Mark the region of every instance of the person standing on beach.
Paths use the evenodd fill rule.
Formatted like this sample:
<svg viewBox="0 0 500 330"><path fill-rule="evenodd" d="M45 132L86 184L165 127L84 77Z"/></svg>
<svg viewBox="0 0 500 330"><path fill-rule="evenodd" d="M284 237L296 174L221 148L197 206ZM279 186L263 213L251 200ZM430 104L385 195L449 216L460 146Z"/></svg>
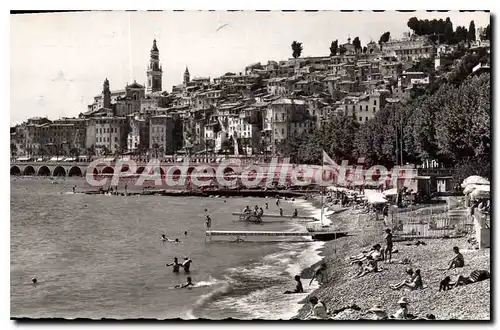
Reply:
<svg viewBox="0 0 500 330"><path fill-rule="evenodd" d="M389 203L385 204L382 211L385 225L387 226L388 224L388 218L389 208L389 204L387 204Z"/></svg>
<svg viewBox="0 0 500 330"><path fill-rule="evenodd" d="M285 294L302 293L304 292L303 287L301 281L301 277L298 275L295 276L295 281L297 282L296 289L293 291L288 291L288 290L283 293Z"/></svg>
<svg viewBox="0 0 500 330"><path fill-rule="evenodd" d="M320 285L326 282L326 275L327 267L326 263L322 263L320 267L321 268L318 268L310 281L309 285L311 285L314 279L316 279Z"/></svg>
<svg viewBox="0 0 500 330"><path fill-rule="evenodd" d="M266 201L265 205L265 209L268 210L268 204Z"/></svg>
<svg viewBox="0 0 500 330"><path fill-rule="evenodd" d="M386 263L390 263L392 260L392 251L393 247L392 234L390 229L388 227L385 231L386 233L384 238L385 240L386 245L384 253L384 259Z"/></svg>
<svg viewBox="0 0 500 330"><path fill-rule="evenodd" d="M280 216L283 216L283 210L281 207L279 210Z"/></svg>

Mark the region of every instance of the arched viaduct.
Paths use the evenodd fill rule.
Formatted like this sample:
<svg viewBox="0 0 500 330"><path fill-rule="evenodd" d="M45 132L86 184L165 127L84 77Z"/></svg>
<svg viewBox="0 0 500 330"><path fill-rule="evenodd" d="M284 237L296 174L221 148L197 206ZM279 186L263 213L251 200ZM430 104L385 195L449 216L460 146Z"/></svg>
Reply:
<svg viewBox="0 0 500 330"><path fill-rule="evenodd" d="M89 169L89 163L61 162L11 162L10 171L10 175L43 176L84 176L91 173L86 173ZM94 167L93 170L94 175L113 175L118 169L122 172L130 172L127 164L120 165L113 163L109 163L107 164L100 164ZM172 166L180 167L184 165L184 163L161 163L159 168L154 169L164 175ZM215 172L220 164L214 163L208 164L190 163L187 172L189 175L196 167L201 165L212 168ZM141 164L137 164L136 169L134 174L142 174L145 169L147 168L148 164L145 163ZM234 172L240 172L229 164L223 173ZM174 170L173 175L180 174L180 170ZM151 170L150 174L153 174Z"/></svg>

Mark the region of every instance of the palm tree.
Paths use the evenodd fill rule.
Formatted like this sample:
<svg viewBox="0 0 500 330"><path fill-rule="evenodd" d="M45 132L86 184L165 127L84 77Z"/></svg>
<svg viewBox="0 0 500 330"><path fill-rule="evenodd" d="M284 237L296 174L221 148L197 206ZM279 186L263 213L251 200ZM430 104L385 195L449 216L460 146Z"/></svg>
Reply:
<svg viewBox="0 0 500 330"><path fill-rule="evenodd" d="M295 41L293 41L292 45L291 43L292 51L293 51L292 55L295 59L299 57L300 57L301 54L303 49L302 43Z"/></svg>

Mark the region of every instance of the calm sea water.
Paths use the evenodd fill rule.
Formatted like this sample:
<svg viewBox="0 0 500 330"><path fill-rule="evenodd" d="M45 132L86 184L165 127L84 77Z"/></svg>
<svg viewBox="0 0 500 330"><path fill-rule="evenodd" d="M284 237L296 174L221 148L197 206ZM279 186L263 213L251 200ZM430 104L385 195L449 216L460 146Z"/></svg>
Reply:
<svg viewBox="0 0 500 330"><path fill-rule="evenodd" d="M237 244L225 239L218 239L206 244L204 233L204 210L207 209L213 220L213 229L228 230L298 230L305 225L288 223L270 223L262 225L246 225L230 215L248 206L269 204L268 213L279 213L274 200L253 198L211 198L147 196L115 196L72 194L72 188L75 184L84 189L83 179L68 178L55 185L49 179L31 178L11 179L11 317L118 318L206 318L217 319L230 317L275 319L292 317L301 305L297 303L308 294L282 295L283 290L294 288L293 276L319 260L316 250L323 244L299 238L294 242L271 238L251 238L246 242ZM188 255L193 261L190 274L196 286L190 289L173 289L175 285L186 281L186 273L175 274L165 264L177 257L181 260ZM303 202L281 204L286 214L291 214L293 208L301 206L302 212L312 214L315 210L302 208ZM160 236L163 232L170 238L179 238L181 243L161 243ZM309 292L316 288L303 281L305 288ZM30 282L34 276L40 281L35 287Z"/></svg>

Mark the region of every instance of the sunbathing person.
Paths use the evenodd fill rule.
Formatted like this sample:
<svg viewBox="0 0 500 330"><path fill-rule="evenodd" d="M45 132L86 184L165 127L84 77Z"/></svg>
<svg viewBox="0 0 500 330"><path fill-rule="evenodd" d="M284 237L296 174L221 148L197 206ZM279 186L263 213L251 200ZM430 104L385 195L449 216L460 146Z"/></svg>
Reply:
<svg viewBox="0 0 500 330"><path fill-rule="evenodd" d="M363 261L367 260L367 257L370 256L374 259L378 261L382 260L382 256L381 245L379 244L375 244L368 252L359 254L359 255L350 257L351 261L351 264L358 261Z"/></svg>
<svg viewBox="0 0 500 330"><path fill-rule="evenodd" d="M358 267L356 273L353 277L354 278L358 277L363 273L364 269L362 261L357 261L353 263Z"/></svg>
<svg viewBox="0 0 500 330"><path fill-rule="evenodd" d="M450 290L452 287L453 289L453 285L449 283L452 281L451 280L450 276L446 276L440 283L439 293L442 289L443 291Z"/></svg>
<svg viewBox="0 0 500 330"><path fill-rule="evenodd" d="M465 277L460 275L455 283L448 283L451 285L455 287L459 286L460 285L465 285L479 282L490 278L490 272L489 272L485 270L474 270L470 275L469 277Z"/></svg>
<svg viewBox="0 0 500 330"><path fill-rule="evenodd" d="M311 303L311 308L310 312L306 315L305 319L324 319L328 318L328 314L329 314L328 310L326 306L323 302L318 300L317 296L313 296L309 298L310 305Z"/></svg>
<svg viewBox="0 0 500 330"><path fill-rule="evenodd" d="M405 283L409 283L413 282L414 276L415 276L414 272L412 268L407 268L406 270L407 278L404 280L396 284L392 285L390 285L391 289L393 287L401 286Z"/></svg>
<svg viewBox="0 0 500 330"><path fill-rule="evenodd" d="M410 288L412 290L423 289L423 284L420 272L420 269L416 269L415 273L411 282L409 283L403 282L405 283L400 283L399 285L391 286L392 289L397 290L398 290L404 287Z"/></svg>
<svg viewBox="0 0 500 330"><path fill-rule="evenodd" d="M388 318L387 312L379 305L376 305L367 311L367 313L372 314L372 316L371 320L387 320ZM371 319L366 319L369 320Z"/></svg>
<svg viewBox="0 0 500 330"><path fill-rule="evenodd" d="M453 252L454 251L456 255L450 262L449 268L448 269L465 267L464 266L464 259L463 255L459 252L459 248L456 246L454 247L453 248Z"/></svg>
<svg viewBox="0 0 500 330"><path fill-rule="evenodd" d="M377 262L371 255L367 256L367 261L368 259L367 265L363 268L363 272L359 275L356 277L362 277L369 273L374 272L378 272L378 267Z"/></svg>
<svg viewBox="0 0 500 330"><path fill-rule="evenodd" d="M391 319L394 319L405 320L410 318L408 312L408 302L407 298L402 297L398 302L398 303L400 306L400 307L396 312L395 314L390 316Z"/></svg>

